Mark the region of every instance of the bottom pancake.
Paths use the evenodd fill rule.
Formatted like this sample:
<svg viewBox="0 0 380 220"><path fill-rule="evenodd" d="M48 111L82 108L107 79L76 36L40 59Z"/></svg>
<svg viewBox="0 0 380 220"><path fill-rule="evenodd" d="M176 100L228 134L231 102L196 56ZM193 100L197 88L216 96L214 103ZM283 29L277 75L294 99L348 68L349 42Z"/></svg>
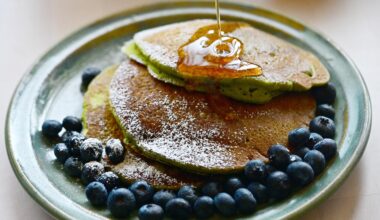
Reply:
<svg viewBox="0 0 380 220"><path fill-rule="evenodd" d="M315 107L315 100L307 93L293 93L280 96L263 105L255 105L238 102L222 96L190 91L154 79L148 72L146 68L131 61L125 61L118 69L110 85L110 99L112 110L125 135L129 140L133 147L146 157L196 173L217 174L235 173L241 171L248 160L255 159L266 160L267 149L273 144L277 143L286 145L288 132L293 129L301 127L306 127L314 115Z"/></svg>
<svg viewBox="0 0 380 220"><path fill-rule="evenodd" d="M114 166L105 159L103 163L112 170L117 173L125 184L129 184L137 180L145 180L156 188L167 189L177 189L183 185L192 185L197 186L206 181L206 177L189 174L175 168L166 166L151 160L145 159L125 146L126 151L124 161ZM84 97L83 114L83 118L85 129L85 133L87 137L92 137L97 138L105 142L112 138L123 140L124 136L112 114L108 100L108 88L117 67L113 66L106 69L92 81Z"/></svg>

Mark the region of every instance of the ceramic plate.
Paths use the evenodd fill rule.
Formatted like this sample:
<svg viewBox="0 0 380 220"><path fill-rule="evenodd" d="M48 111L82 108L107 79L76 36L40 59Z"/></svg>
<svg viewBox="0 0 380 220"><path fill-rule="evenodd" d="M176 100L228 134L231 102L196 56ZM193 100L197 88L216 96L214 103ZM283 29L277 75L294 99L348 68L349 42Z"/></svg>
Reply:
<svg viewBox="0 0 380 220"><path fill-rule="evenodd" d="M82 95L80 91L81 71L88 66L103 68L121 62L124 58L120 51L123 42L131 38L136 31L175 22L198 18L215 18L213 4L209 2L182 2L161 3L142 8L126 11L98 21L82 29L66 38L41 58L23 78L15 92L8 114L6 129L6 140L9 159L20 182L32 197L52 215L60 219L99 219L111 217L106 209L93 209L87 201L81 184L62 173L62 166L55 162L51 144L41 136L39 131L44 119L61 119L67 115L81 116ZM365 84L358 70L349 58L328 39L299 23L283 16L249 5L231 2L223 4L222 14L224 20L236 20L248 22L256 27L312 52L317 55L331 73L333 82L337 85L336 119L337 123L337 140L339 144L339 156L330 164L324 173L309 186L286 200L260 209L253 215L244 218L268 219L297 217L327 197L343 182L360 158L365 148L370 133L371 117L370 101Z"/></svg>

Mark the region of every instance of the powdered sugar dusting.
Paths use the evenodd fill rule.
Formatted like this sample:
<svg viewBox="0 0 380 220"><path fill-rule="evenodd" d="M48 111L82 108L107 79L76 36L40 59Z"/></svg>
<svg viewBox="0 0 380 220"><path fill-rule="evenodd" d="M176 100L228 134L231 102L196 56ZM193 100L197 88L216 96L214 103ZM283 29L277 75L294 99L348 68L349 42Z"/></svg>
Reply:
<svg viewBox="0 0 380 220"><path fill-rule="evenodd" d="M201 179L199 176L182 172L174 168L171 168L164 165L159 164L149 160L143 159L137 156L133 152L129 152L131 153L125 158L124 163L118 165L113 168L117 173L122 176L131 183L137 180L145 180L154 186L158 188L165 188L169 189L178 188L183 185L193 185L197 186L201 183ZM127 166L124 164L128 164Z"/></svg>
<svg viewBox="0 0 380 220"><path fill-rule="evenodd" d="M314 113L315 103L313 99L306 94L291 94L275 99L264 105L250 105L234 101L222 96L187 91L183 88L173 86L154 79L150 76L145 67L136 64L128 60L121 65L112 81L110 88L110 102L122 126L136 141L138 150L147 157L196 172L213 173L231 173L242 169L248 160L255 159L264 159L268 148L275 143L287 144L287 132L293 129L302 126L309 122Z"/></svg>
<svg viewBox="0 0 380 220"><path fill-rule="evenodd" d="M120 82L127 81L131 81L138 73L138 69L132 66L122 65L119 70L111 86L110 98L117 114L123 119L122 124L134 138L138 145L144 148L145 151L151 151L157 154L163 155L170 160L180 161L181 163L192 164L204 167L220 167L232 165L231 156L228 151L228 146L214 140L223 135L217 124L209 124L207 130L197 125L199 116L194 115L194 111L188 112L189 106L194 106L200 112L208 107L203 103L189 103L189 100L177 95L177 90L172 94L163 94L151 93L143 97L137 97L140 98L139 105L132 108L125 103L132 103L136 102L136 97L133 91ZM157 120L152 127L160 129L154 129L147 127L141 119L145 111L154 109L159 109L158 113L162 120ZM156 99L159 95L160 99Z"/></svg>

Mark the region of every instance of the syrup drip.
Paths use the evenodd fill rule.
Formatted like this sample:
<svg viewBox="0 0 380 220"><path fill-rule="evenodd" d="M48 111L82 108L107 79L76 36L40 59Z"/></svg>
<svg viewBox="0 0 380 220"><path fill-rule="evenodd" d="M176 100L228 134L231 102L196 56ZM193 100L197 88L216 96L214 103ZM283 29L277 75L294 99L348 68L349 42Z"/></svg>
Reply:
<svg viewBox="0 0 380 220"><path fill-rule="evenodd" d="M218 29L218 35L220 39L222 36L221 20L220 12L219 1L220 0L215 0L216 17L217 21Z"/></svg>
<svg viewBox="0 0 380 220"><path fill-rule="evenodd" d="M215 0L215 4L218 24L203 27L196 31L196 32L187 43L180 47L178 51L179 57L179 61L177 67L180 73L195 77L231 78L238 78L246 76L256 76L261 75L261 69L258 65L248 62L242 60L244 44L239 40L229 34L238 28L246 26L247 24L230 22L224 23L220 23L219 1Z"/></svg>

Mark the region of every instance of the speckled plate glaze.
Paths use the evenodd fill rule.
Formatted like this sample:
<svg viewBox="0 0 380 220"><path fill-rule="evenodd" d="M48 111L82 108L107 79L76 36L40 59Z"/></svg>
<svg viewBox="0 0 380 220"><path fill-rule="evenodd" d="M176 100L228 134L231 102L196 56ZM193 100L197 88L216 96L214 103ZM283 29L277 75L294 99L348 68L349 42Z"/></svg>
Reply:
<svg viewBox="0 0 380 220"><path fill-rule="evenodd" d="M101 68L118 63L124 58L120 51L123 42L131 38L135 32L148 28L174 22L198 18L214 18L213 3L202 1L172 1L168 3L161 3L123 12L98 21L78 31L61 42L40 59L23 78L15 92L7 117L6 134L7 149L10 162L20 182L32 197L52 215L60 219L103 219L111 217L106 209L93 209L86 200L81 184L62 173L62 166L55 162L50 143L41 136L39 131L43 121L48 118L61 120L66 115L81 115L82 95L80 91L80 73L86 66L96 66ZM337 85L338 97L335 106L337 113L337 140L339 144L339 156L330 164L324 173L309 186L286 200L259 209L254 215L240 218L251 219L279 219L299 217L306 211L326 198L343 182L360 158L365 148L370 133L371 121L371 108L368 92L359 71L348 57L328 39L299 23L288 18L253 6L230 1L223 3L222 15L224 20L241 20L315 53L321 60L331 73L333 82Z"/></svg>

